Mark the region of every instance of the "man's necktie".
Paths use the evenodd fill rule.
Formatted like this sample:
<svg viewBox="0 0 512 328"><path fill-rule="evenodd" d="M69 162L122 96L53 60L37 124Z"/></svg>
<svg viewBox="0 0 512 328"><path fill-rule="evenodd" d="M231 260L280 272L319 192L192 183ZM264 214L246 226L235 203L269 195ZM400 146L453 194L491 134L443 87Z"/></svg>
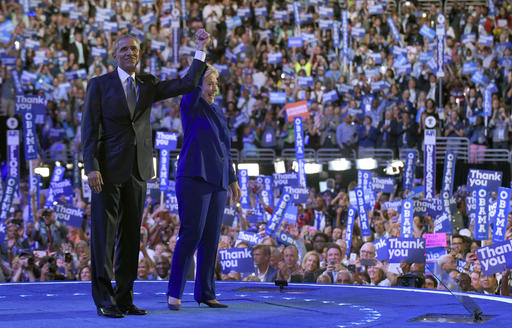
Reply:
<svg viewBox="0 0 512 328"><path fill-rule="evenodd" d="M128 77L126 90L127 100L128 107L131 115L133 117L134 112L137 100L135 86L133 82L131 77Z"/></svg>

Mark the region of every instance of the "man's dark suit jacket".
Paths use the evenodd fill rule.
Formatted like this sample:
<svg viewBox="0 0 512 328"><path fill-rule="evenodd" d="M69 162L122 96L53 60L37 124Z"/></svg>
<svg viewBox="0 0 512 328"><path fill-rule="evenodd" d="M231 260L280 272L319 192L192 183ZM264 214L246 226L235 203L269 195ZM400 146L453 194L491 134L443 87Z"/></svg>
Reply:
<svg viewBox="0 0 512 328"><path fill-rule="evenodd" d="M83 43L82 44L83 53L84 59L84 63L83 65L87 67L89 64L89 56L90 54L89 49L87 44ZM76 46L75 42L69 44L69 52L74 53L75 57L76 63L78 63L78 59L79 55L78 47Z"/></svg>
<svg viewBox="0 0 512 328"><path fill-rule="evenodd" d="M198 83L206 66L204 62L195 59L184 79L177 79L161 81L149 74L136 74L137 91L138 99L133 117L131 117L128 107L124 90L116 70L110 73L91 79L88 84L82 126L82 138L85 172L100 171L104 180L117 184L125 182L132 174L134 151L137 150L137 159L138 171L142 180L149 180L153 175L152 153L153 155L152 135L150 123L151 106L155 102L182 94L192 92ZM136 147L132 146L136 143Z"/></svg>

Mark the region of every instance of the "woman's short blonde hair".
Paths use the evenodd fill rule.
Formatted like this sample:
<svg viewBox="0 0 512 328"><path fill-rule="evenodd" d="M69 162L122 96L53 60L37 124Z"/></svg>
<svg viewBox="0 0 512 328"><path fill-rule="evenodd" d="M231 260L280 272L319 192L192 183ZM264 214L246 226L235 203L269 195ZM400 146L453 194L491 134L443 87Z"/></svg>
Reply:
<svg viewBox="0 0 512 328"><path fill-rule="evenodd" d="M308 251L304 256L301 265L303 270L306 270L306 261L307 261L310 256L316 257L317 261L317 269L319 268L320 264L320 257L317 252L313 251Z"/></svg>
<svg viewBox="0 0 512 328"><path fill-rule="evenodd" d="M209 64L207 64L207 69L204 75L204 78L208 77L210 74L214 74L217 78L219 75L219 73L217 69L213 66Z"/></svg>

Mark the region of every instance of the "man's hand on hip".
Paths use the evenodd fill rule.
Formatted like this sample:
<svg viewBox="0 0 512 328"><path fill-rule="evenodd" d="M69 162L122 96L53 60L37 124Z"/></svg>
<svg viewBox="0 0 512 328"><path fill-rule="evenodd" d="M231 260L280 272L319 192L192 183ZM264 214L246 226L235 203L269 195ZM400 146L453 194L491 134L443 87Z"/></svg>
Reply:
<svg viewBox="0 0 512 328"><path fill-rule="evenodd" d="M101 174L99 171L92 171L88 173L88 182L90 187L92 191L96 193L101 193L102 189L103 182Z"/></svg>

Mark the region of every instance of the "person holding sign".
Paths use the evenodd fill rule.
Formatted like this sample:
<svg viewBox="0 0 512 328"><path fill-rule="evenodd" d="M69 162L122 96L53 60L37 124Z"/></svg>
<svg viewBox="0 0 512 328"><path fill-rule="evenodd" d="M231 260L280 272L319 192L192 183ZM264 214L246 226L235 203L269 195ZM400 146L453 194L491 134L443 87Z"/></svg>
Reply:
<svg viewBox="0 0 512 328"><path fill-rule="evenodd" d="M241 197L241 192L233 166L230 150L230 135L226 119L222 111L213 103L218 90L219 72L212 66L208 65L203 77L202 85L183 97L180 106L181 116L184 133L183 145L178 161L176 185L176 194L181 225L172 261L168 290L168 307L172 310L179 310L187 275L193 262L194 253L197 249L197 265L194 297L198 304L203 303L211 307L228 307L215 299L214 273L220 229L229 190L233 201L238 202Z"/></svg>
<svg viewBox="0 0 512 328"><path fill-rule="evenodd" d="M140 42L134 35L122 35L114 43L113 57L119 66L115 71L92 79L88 82L82 126L82 139L84 163L89 185L92 190L91 251L92 295L97 308L98 315L107 317L120 318L126 315L146 315L147 311L137 308L133 303L133 283L137 276L140 231L147 186L145 182L153 176L152 161L152 136L150 122L151 107L154 102L190 92L198 85L205 67L205 51L210 39L209 34L201 29L196 34L197 52L187 74L181 79L160 81L150 74L136 74L136 69L141 57ZM111 284L113 268L115 273L116 285L115 290ZM115 269L113 266L114 244L115 246Z"/></svg>

